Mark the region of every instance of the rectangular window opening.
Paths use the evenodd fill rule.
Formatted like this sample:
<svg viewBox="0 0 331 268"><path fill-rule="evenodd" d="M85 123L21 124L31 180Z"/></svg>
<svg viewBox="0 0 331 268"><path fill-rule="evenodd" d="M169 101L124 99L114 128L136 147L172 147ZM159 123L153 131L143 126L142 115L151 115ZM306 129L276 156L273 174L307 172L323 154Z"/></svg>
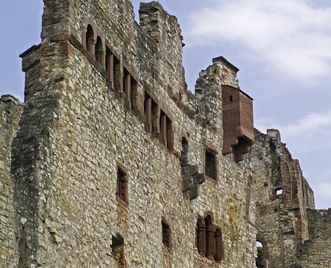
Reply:
<svg viewBox="0 0 331 268"><path fill-rule="evenodd" d="M164 221L162 221L162 241L165 246L169 248L170 248L171 244L170 230L170 226Z"/></svg>
<svg viewBox="0 0 331 268"><path fill-rule="evenodd" d="M106 49L106 69L109 81L110 84L113 89L114 86L114 56L110 49L107 46Z"/></svg>
<svg viewBox="0 0 331 268"><path fill-rule="evenodd" d="M205 153L205 175L213 179L217 179L217 161L216 154L207 149Z"/></svg>
<svg viewBox="0 0 331 268"><path fill-rule="evenodd" d="M278 187L280 188L275 188L274 193L274 195L279 196L281 196L283 193L283 188Z"/></svg>
<svg viewBox="0 0 331 268"><path fill-rule="evenodd" d="M147 130L151 131L152 129L152 100L149 94L145 93L144 108L145 122Z"/></svg>
<svg viewBox="0 0 331 268"><path fill-rule="evenodd" d="M118 167L117 172L117 189L116 193L118 198L126 203L128 202L128 184L127 175L125 171L120 167Z"/></svg>
<svg viewBox="0 0 331 268"><path fill-rule="evenodd" d="M161 141L163 144L167 146L167 125L166 127L167 121L167 117L165 113L161 110L160 115L159 127L160 131L160 135Z"/></svg>
<svg viewBox="0 0 331 268"><path fill-rule="evenodd" d="M174 136L172 122L169 117L167 117L166 122L167 134L166 132L167 139L166 137L167 148L170 150L172 150L174 146Z"/></svg>
<svg viewBox="0 0 331 268"><path fill-rule="evenodd" d="M112 236L112 254L114 258L118 261L120 261L124 260L124 238L119 234L115 235L117 236Z"/></svg>
<svg viewBox="0 0 331 268"><path fill-rule="evenodd" d="M132 93L132 86L131 81L132 83L132 78L129 72L124 68L123 85L125 96L125 103L128 108L131 109Z"/></svg>
<svg viewBox="0 0 331 268"><path fill-rule="evenodd" d="M114 84L114 88L116 91L120 91L122 90L121 85L121 78L120 80L121 74L121 65L119 60L114 56Z"/></svg>

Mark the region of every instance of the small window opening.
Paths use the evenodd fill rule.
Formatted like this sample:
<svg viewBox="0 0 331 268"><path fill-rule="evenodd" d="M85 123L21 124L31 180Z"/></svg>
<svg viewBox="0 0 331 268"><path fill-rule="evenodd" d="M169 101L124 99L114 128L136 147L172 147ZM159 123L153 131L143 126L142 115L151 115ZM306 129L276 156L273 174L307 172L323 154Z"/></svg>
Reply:
<svg viewBox="0 0 331 268"><path fill-rule="evenodd" d="M110 49L107 46L106 51L106 69L108 77L110 83L112 88L114 88L114 56Z"/></svg>
<svg viewBox="0 0 331 268"><path fill-rule="evenodd" d="M151 131L152 129L152 100L149 94L145 93L144 107L145 121L146 126L147 130Z"/></svg>
<svg viewBox="0 0 331 268"><path fill-rule="evenodd" d="M120 91L122 90L121 83L121 65L119 60L114 56L114 87L116 91Z"/></svg>
<svg viewBox="0 0 331 268"><path fill-rule="evenodd" d="M207 149L205 153L205 175L213 179L217 179L217 161L215 153L214 153Z"/></svg>
<svg viewBox="0 0 331 268"><path fill-rule="evenodd" d="M123 84L125 95L125 100L126 106L130 109L131 109L132 97L132 78L129 72L125 69L124 70Z"/></svg>
<svg viewBox="0 0 331 268"><path fill-rule="evenodd" d="M230 102L233 102L233 96L231 94L229 98Z"/></svg>
<svg viewBox="0 0 331 268"><path fill-rule="evenodd" d="M212 223L212 219L210 215L209 215L205 218L206 234L206 250L205 255L207 258L214 259L215 255L216 244L215 235L215 227Z"/></svg>
<svg viewBox="0 0 331 268"><path fill-rule="evenodd" d="M205 255L206 241L206 231L205 222L203 218L199 216L197 221L196 230L196 236L197 234L196 241L196 246L200 255Z"/></svg>
<svg viewBox="0 0 331 268"><path fill-rule="evenodd" d="M161 142L165 145L167 145L167 128L166 130L167 117L165 113L161 110L160 115L160 119L159 123L160 133Z"/></svg>
<svg viewBox="0 0 331 268"><path fill-rule="evenodd" d="M222 232L220 228L218 227L217 226L215 233L216 244L216 248L215 261L220 262L223 260L224 260L224 247L223 243Z"/></svg>
<svg viewBox="0 0 331 268"><path fill-rule="evenodd" d="M268 268L268 247L264 244L257 240L256 243L257 254L256 261L256 267L259 268Z"/></svg>
<svg viewBox="0 0 331 268"><path fill-rule="evenodd" d="M131 108L135 111L139 110L138 109L138 84L136 80L131 76Z"/></svg>
<svg viewBox="0 0 331 268"><path fill-rule="evenodd" d="M173 145L174 141L173 143L174 139L174 136L172 122L168 116L166 118L166 137L167 147L169 150L173 149L174 143Z"/></svg>
<svg viewBox="0 0 331 268"><path fill-rule="evenodd" d="M166 222L162 220L162 241L164 245L165 246L169 248L171 247L170 227Z"/></svg>
<svg viewBox="0 0 331 268"><path fill-rule="evenodd" d="M128 202L128 181L126 172L122 169L123 168L118 167L117 174L117 189L116 193L118 198L126 203Z"/></svg>
<svg viewBox="0 0 331 268"><path fill-rule="evenodd" d="M112 254L115 259L119 262L122 262L124 259L124 238L119 234L115 235L117 236L112 236Z"/></svg>
<svg viewBox="0 0 331 268"><path fill-rule="evenodd" d="M152 131L155 133L159 133L160 130L158 122L159 120L159 110L158 105L153 99L152 101Z"/></svg>
<svg viewBox="0 0 331 268"><path fill-rule="evenodd" d="M211 215L208 215L204 218L199 216L197 221L196 228L196 246L198 250L199 254L215 261L220 262L224 259L224 247L222 233L221 229L213 224Z"/></svg>
<svg viewBox="0 0 331 268"><path fill-rule="evenodd" d="M98 35L96 44L95 49L96 59L98 63L102 66L105 64L103 64L104 60L104 54L102 42L101 38Z"/></svg>
<svg viewBox="0 0 331 268"><path fill-rule="evenodd" d="M91 25L88 25L86 35L86 49L90 54L94 55L94 33L93 29Z"/></svg>
<svg viewBox="0 0 331 268"><path fill-rule="evenodd" d="M275 188L274 193L274 195L279 196L281 196L283 193L283 189L279 187L277 188Z"/></svg>
<svg viewBox="0 0 331 268"><path fill-rule="evenodd" d="M181 167L187 167L188 165L188 151L189 147L187 139L184 137L183 137L181 142L182 146L181 156L180 159Z"/></svg>

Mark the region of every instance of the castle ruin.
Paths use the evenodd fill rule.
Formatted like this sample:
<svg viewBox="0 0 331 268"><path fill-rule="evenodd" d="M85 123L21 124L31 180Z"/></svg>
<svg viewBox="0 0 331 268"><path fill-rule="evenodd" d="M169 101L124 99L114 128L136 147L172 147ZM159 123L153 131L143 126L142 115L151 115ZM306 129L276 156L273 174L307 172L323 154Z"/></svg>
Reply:
<svg viewBox="0 0 331 268"><path fill-rule="evenodd" d="M146 267L295 268L331 268L331 210L315 211L313 191L303 176L298 161L293 159L277 130L268 130L266 135L253 128L253 99L239 87L237 77L238 68L222 57L215 57L209 66L198 75L194 94L187 89L182 61L183 38L176 18L168 14L158 2L142 3L139 11L140 23L135 22L132 2L127 0L44 0L41 44L33 46L21 55L25 78L24 105L10 95L1 96L0 104L0 267Z"/></svg>

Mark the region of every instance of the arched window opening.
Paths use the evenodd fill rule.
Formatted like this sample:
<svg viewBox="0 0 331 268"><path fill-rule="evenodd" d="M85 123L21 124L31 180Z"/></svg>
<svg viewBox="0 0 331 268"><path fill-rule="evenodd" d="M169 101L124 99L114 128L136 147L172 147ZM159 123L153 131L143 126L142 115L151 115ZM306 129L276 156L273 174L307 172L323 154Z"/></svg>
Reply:
<svg viewBox="0 0 331 268"><path fill-rule="evenodd" d="M96 44L95 48L95 50L96 58L97 62L99 62L101 66L104 66L103 61L104 63L104 52L101 38L98 35Z"/></svg>
<svg viewBox="0 0 331 268"><path fill-rule="evenodd" d="M222 233L221 228L213 224L213 220L212 215L208 214L205 218L199 216L197 220L196 229L196 246L200 255L201 255L217 262L221 262L224 258L224 247Z"/></svg>
<svg viewBox="0 0 331 268"><path fill-rule="evenodd" d="M86 35L86 49L90 54L94 55L94 33L93 29L91 25L88 25Z"/></svg>
<svg viewBox="0 0 331 268"><path fill-rule="evenodd" d="M266 244L267 243L262 243L261 241L257 240L256 243L257 252L256 263L256 267L259 268L268 268L268 248Z"/></svg>

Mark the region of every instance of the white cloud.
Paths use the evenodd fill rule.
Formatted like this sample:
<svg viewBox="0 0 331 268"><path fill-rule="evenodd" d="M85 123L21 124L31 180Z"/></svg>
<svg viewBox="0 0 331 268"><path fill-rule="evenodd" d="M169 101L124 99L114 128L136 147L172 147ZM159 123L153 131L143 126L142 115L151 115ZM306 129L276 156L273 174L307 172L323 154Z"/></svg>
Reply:
<svg viewBox="0 0 331 268"><path fill-rule="evenodd" d="M267 128L275 128L280 130L282 138L282 141L286 143L293 157L304 161L305 165L301 165L304 175L307 176L308 180L313 187L317 207L328 208L326 207L331 207L331 170L328 165L329 152L331 149L331 111L324 111L326 112L308 114L302 118L288 124L278 124L273 118L261 118L256 121L255 126L264 133Z"/></svg>
<svg viewBox="0 0 331 268"><path fill-rule="evenodd" d="M287 136L296 136L304 134L306 134L310 137L311 136L315 136L316 133L322 133L324 129L325 131L331 130L331 111L328 111L324 113L314 113L306 115L305 117L296 122L295 123L283 126L284 131L285 131Z"/></svg>
<svg viewBox="0 0 331 268"><path fill-rule="evenodd" d="M250 53L269 64L276 70L291 77L303 79L309 79L325 75L331 70L331 7L312 7L307 0L241 0L221 1L215 1L215 6L202 9L190 15L188 26L189 43L196 45L220 44L225 42L233 42L246 49Z"/></svg>
<svg viewBox="0 0 331 268"><path fill-rule="evenodd" d="M317 203L323 204L322 208L323 207L325 208L330 207L331 201L331 183L329 178L328 181L323 182L319 184L318 185L314 190L315 194L315 200L316 198ZM316 194L317 192L318 194L317 196Z"/></svg>
<svg viewBox="0 0 331 268"><path fill-rule="evenodd" d="M310 153L319 149L331 148L331 111L324 111L326 112L308 114L294 122L287 124L282 124L276 123L274 119L266 118L258 119L255 124L257 128L263 131L268 128L275 128L280 130L282 136L282 140L287 143L294 149L295 153L300 154L306 154Z"/></svg>

